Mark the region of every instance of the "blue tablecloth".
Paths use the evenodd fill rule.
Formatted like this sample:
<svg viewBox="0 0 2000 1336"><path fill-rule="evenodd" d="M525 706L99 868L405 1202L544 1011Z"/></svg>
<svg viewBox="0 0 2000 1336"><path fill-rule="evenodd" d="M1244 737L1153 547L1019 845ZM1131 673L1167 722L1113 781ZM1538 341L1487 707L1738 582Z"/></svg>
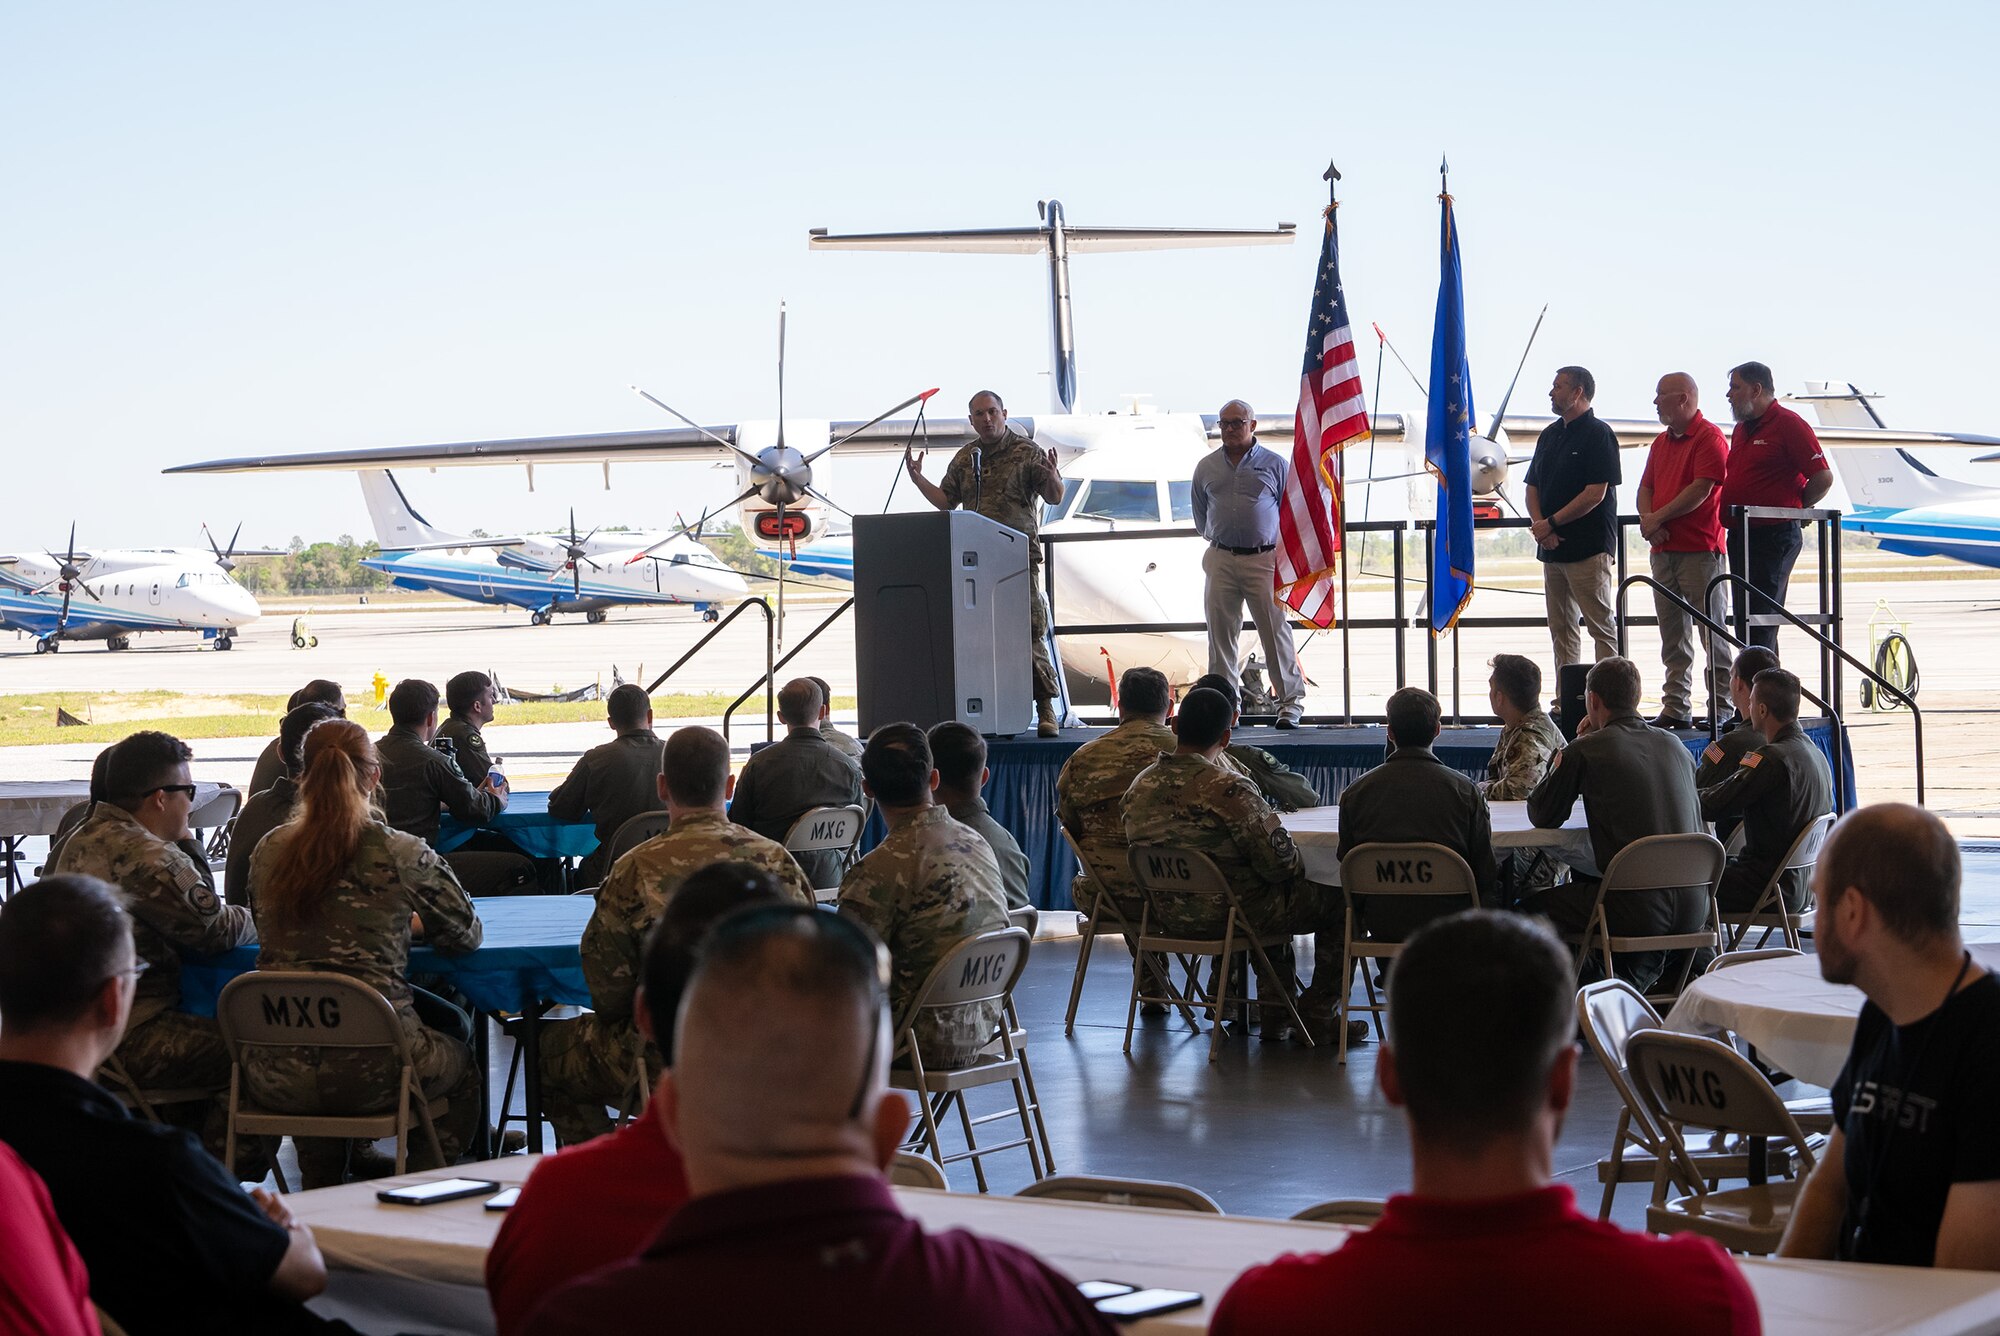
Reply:
<svg viewBox="0 0 2000 1336"><path fill-rule="evenodd" d="M409 973L446 975L477 1009L485 1011L518 1011L535 1000L588 1006L590 999L580 960L580 938L595 904L593 896L482 897L474 902L484 928L483 944L474 952L450 956L416 944L411 951ZM182 964L183 1007L194 1015L213 1015L220 992L229 980L256 967L259 950L253 945Z"/></svg>
<svg viewBox="0 0 2000 1336"><path fill-rule="evenodd" d="M584 858L599 846L593 823L574 824L559 822L548 813L548 792L513 790L507 806L486 827L467 827L448 812L443 814L434 847L443 854L463 846L481 828L504 835L529 856L537 858Z"/></svg>

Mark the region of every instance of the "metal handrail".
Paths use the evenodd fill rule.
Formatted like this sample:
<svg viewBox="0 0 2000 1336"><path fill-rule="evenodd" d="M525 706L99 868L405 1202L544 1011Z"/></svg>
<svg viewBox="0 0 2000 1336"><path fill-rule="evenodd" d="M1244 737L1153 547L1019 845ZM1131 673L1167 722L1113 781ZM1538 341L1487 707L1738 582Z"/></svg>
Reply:
<svg viewBox="0 0 2000 1336"><path fill-rule="evenodd" d="M1652 589L1656 598L1662 596L1681 607L1683 611L1709 631L1741 649L1747 647L1743 641L1677 593L1650 575L1631 575L1621 582L1617 592L1617 609L1620 618L1621 642L1626 593L1631 586L1642 583ZM1842 764L1845 746L1844 723L1836 706L1801 684L1801 696L1818 706L1832 722L1831 766L1837 808L1846 794ZM1718 702L1713 699L1712 665L1704 665L1704 677L1709 678L1708 689L1711 697L1708 718L1708 729L1711 742L1718 736Z"/></svg>
<svg viewBox="0 0 2000 1336"><path fill-rule="evenodd" d="M760 609L765 617L766 681L772 673L775 650L775 628L773 611L768 601L760 595L746 598L721 619L688 650L645 688L649 696L713 640L739 616L752 608ZM767 741L775 736L775 702L767 700ZM726 740L728 718L725 714L724 735ZM749 695L747 691L735 704L739 704Z"/></svg>
<svg viewBox="0 0 2000 1336"><path fill-rule="evenodd" d="M760 686L767 686L775 681L775 672L786 665L832 624L855 605L856 597L850 596L809 633L798 641L793 648L775 661L768 663L765 674L744 691L725 711L722 717L722 733L726 742L729 738L732 715ZM774 740L774 726L769 722L776 693L767 690L767 742Z"/></svg>
<svg viewBox="0 0 2000 1336"><path fill-rule="evenodd" d="M1824 654L1828 652L1850 665L1874 683L1878 692L1884 692L1902 702L1911 712L1914 729L1917 805L1925 806L1923 726L1921 712L1914 699L1846 650L1843 646L1815 629L1804 620L1781 606L1775 606L1775 615L1818 642ZM1710 598L1718 585L1726 583L1759 593L1742 577L1726 572L1713 578L1705 590L1704 598Z"/></svg>

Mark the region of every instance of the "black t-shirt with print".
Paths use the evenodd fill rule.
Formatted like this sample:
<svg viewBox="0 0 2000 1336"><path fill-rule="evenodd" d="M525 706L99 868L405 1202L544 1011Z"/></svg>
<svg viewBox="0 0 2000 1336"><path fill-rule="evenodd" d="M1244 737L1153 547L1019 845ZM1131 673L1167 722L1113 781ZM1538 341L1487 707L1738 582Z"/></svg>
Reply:
<svg viewBox="0 0 2000 1336"><path fill-rule="evenodd" d="M1834 1121L1844 1130L1848 1203L1837 1256L1845 1260L1931 1267L1947 1196L1954 1183L2000 1180L2000 1056L2000 982L1989 972L1965 987L1929 1015L1907 1026L1896 1027L1872 1001L1863 1005L1848 1061L1831 1090Z"/></svg>

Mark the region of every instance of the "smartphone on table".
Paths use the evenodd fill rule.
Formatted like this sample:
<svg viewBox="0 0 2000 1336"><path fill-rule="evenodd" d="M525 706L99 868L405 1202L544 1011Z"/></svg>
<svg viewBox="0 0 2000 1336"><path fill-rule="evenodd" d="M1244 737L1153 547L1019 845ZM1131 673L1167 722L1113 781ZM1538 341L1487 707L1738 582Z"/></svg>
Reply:
<svg viewBox="0 0 2000 1336"><path fill-rule="evenodd" d="M495 1181L467 1178L447 1178L380 1190L376 1194L379 1201L392 1204L417 1206L437 1204L496 1192L501 1185Z"/></svg>

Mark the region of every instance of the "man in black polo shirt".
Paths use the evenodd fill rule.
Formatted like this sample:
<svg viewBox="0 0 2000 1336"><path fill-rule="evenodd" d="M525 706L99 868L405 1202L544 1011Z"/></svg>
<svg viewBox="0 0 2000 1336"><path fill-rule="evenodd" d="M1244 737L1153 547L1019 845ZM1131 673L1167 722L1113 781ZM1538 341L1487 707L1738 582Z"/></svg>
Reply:
<svg viewBox="0 0 2000 1336"><path fill-rule="evenodd" d="M1909 805L1881 804L1855 811L1835 826L1815 868L1817 956L1825 980L1858 986L1866 996L1847 1063L1831 1089L1836 1130L1798 1199L1780 1251L1782 1256L2000 1271L2000 1142L1993 1134L2000 1097L2000 982L1965 948L1959 929L1961 859L1956 840L1934 815Z"/></svg>
<svg viewBox="0 0 2000 1336"><path fill-rule="evenodd" d="M1595 384L1593 374L1578 365L1558 369L1549 395L1558 418L1540 433L1525 481L1525 497L1538 559L1543 563L1544 585L1557 669L1583 661L1578 625L1580 616L1594 642L1593 662L1617 654L1613 606L1614 551L1617 540L1617 484L1622 480L1617 435L1592 412Z"/></svg>
<svg viewBox="0 0 2000 1336"><path fill-rule="evenodd" d="M228 1332L289 1333L351 1332L308 1312L302 1304L325 1288L327 1272L310 1230L295 1221L277 1196L254 1188L248 1195L187 1131L134 1118L89 1077L120 1042L143 965L135 956L130 919L112 887L92 877L59 874L29 886L0 908L0 1137L46 1182L59 1219L89 1268L91 1299L132 1336L173 1336Z"/></svg>

